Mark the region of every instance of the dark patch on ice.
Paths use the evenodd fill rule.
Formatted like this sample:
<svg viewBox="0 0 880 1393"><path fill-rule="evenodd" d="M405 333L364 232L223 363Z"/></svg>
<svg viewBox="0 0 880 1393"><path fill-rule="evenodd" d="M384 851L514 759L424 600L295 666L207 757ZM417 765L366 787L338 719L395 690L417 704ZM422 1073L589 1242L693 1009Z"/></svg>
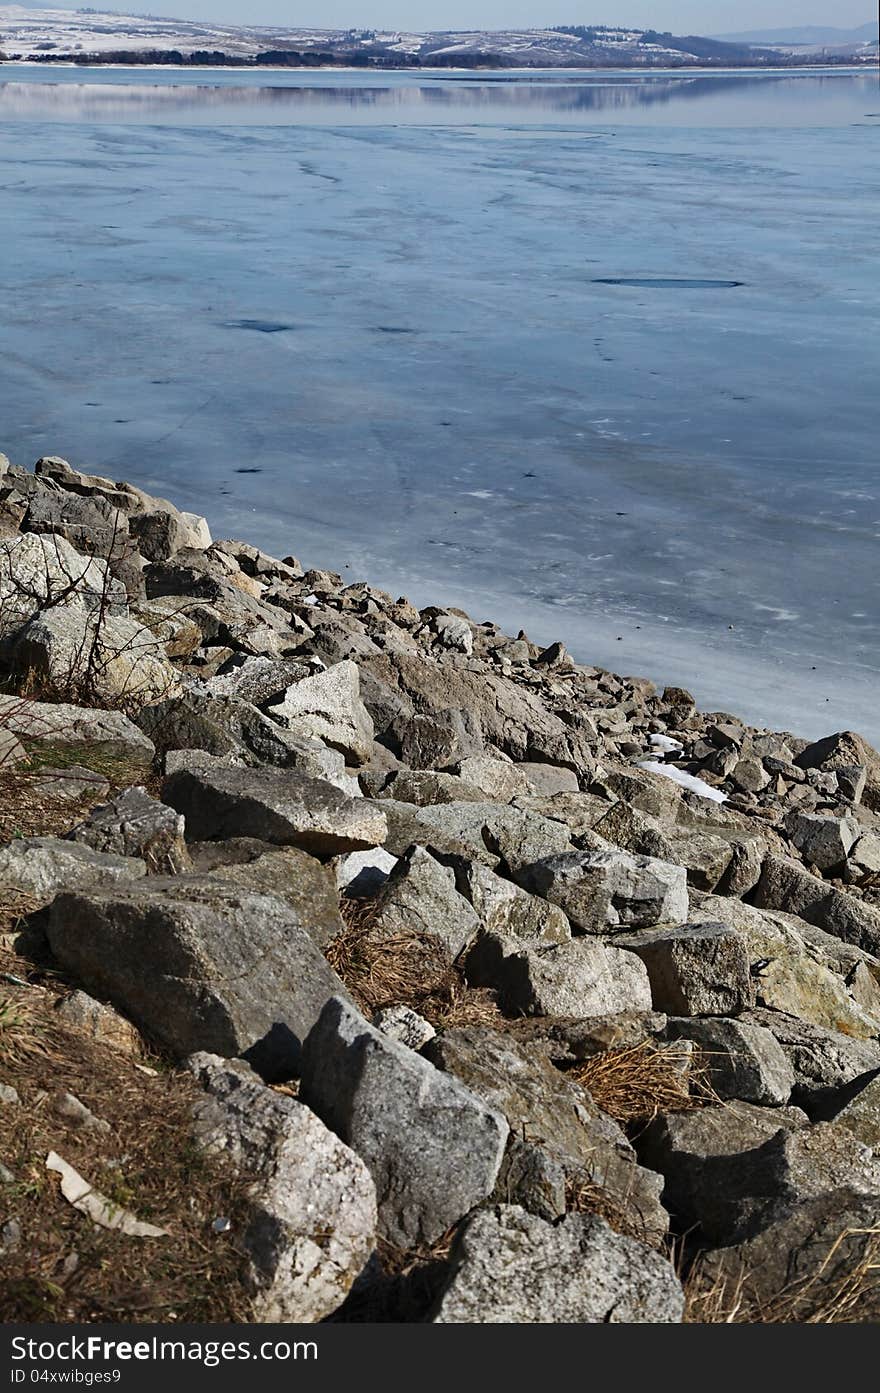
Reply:
<svg viewBox="0 0 880 1393"><path fill-rule="evenodd" d="M594 277L592 283L647 288L671 288L698 289L731 288L742 286L743 282L736 280L690 278L663 278L657 277L649 278L627 277Z"/></svg>
<svg viewBox="0 0 880 1393"><path fill-rule="evenodd" d="M238 467L234 472L238 474L257 474L264 471L259 467Z"/></svg>
<svg viewBox="0 0 880 1393"><path fill-rule="evenodd" d="M407 327L379 325L374 327L373 331L386 334L412 334L416 332L414 329Z"/></svg>
<svg viewBox="0 0 880 1393"><path fill-rule="evenodd" d="M293 330L295 326L287 323L256 319L245 318L226 322L223 327L248 330L268 334L285 332Z"/></svg>

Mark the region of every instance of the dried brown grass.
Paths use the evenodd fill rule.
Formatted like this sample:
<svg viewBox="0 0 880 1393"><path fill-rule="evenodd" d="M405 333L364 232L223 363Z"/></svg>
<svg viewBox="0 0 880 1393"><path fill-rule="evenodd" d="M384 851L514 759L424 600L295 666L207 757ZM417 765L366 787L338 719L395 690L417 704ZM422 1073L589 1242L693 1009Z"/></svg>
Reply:
<svg viewBox="0 0 880 1393"><path fill-rule="evenodd" d="M687 1110L719 1101L710 1084L707 1065L692 1057L685 1041L679 1051L672 1045L658 1046L649 1040L634 1046L603 1051L565 1070L566 1075L587 1089L598 1107L624 1125L647 1123L660 1113Z"/></svg>
<svg viewBox="0 0 880 1393"><path fill-rule="evenodd" d="M730 1273L707 1269L706 1259L697 1258L684 1283L686 1303L683 1320L687 1323L770 1324L850 1324L876 1321L880 1295L880 1232L879 1228L846 1229L840 1233L812 1274L791 1284L769 1297L756 1295L751 1275L741 1268ZM842 1246L853 1238L864 1239L852 1261L836 1262Z"/></svg>
<svg viewBox="0 0 880 1393"><path fill-rule="evenodd" d="M403 1004L417 1011L438 1029L469 1025L498 1025L504 1020L491 991L469 987L456 964L452 962L438 940L415 930L386 934L377 926L382 903L381 898L357 899L343 896L339 904L345 928L327 948L327 957L361 1010L368 1018L384 1007Z"/></svg>
<svg viewBox="0 0 880 1393"><path fill-rule="evenodd" d="M665 1235L645 1224L636 1207L627 1203L626 1198L614 1195L595 1178L583 1175L579 1177L569 1177L566 1183L566 1212L593 1215L602 1219L616 1232L637 1240L658 1250L664 1246Z"/></svg>
<svg viewBox="0 0 880 1393"><path fill-rule="evenodd" d="M247 1214L243 1183L218 1160L205 1157L192 1140L191 1108L198 1092L195 1081L153 1059L154 1073L142 1072L135 1061L67 1026L55 1013L56 992L33 986L9 988L0 1003L0 1080L16 1089L22 1102L2 1107L2 1158L15 1180L0 1184L0 1226L14 1219L22 1228L21 1244L6 1253L0 1276L0 1306L7 1321L247 1321L252 1315L244 1278L246 1261L237 1243ZM54 1149L105 1196L169 1231L169 1238L139 1240L99 1228L65 1200L44 1161ZM54 1110L58 1092L71 1092L111 1127L109 1133L82 1130ZM215 1235L211 1222L221 1215L232 1219L231 1233Z"/></svg>

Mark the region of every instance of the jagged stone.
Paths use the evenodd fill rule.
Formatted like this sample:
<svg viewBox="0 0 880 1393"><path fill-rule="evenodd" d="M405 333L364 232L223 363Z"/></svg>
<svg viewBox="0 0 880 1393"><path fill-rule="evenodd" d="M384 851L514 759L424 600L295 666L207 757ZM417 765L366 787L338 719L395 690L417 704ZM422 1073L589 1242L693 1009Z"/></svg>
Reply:
<svg viewBox="0 0 880 1393"><path fill-rule="evenodd" d="M332 869L296 847L279 847L250 838L237 838L226 841L193 843L190 848L194 873L208 875L248 891L276 896L289 905L314 942L324 950L343 930L336 884Z"/></svg>
<svg viewBox="0 0 880 1393"><path fill-rule="evenodd" d="M247 892L209 877L154 878L129 887L58 894L49 911L48 940L56 960L87 987L123 1010L141 1029L181 1057L202 1049L228 1057L245 1054L268 1079L289 1077L298 1067L301 1043L331 995L345 990L291 907L275 897Z"/></svg>
<svg viewBox="0 0 880 1393"><path fill-rule="evenodd" d="M710 921L619 937L617 941L620 947L637 955L647 969L654 1009L678 1015L735 1015L752 1004L754 997L748 952L742 935L723 924Z"/></svg>
<svg viewBox="0 0 880 1393"><path fill-rule="evenodd" d="M184 839L185 824L182 816L149 795L143 787L135 786L126 789L108 803L94 809L86 820L67 834L70 840L102 852L142 859L151 873L166 874L183 873L191 867L191 861Z"/></svg>
<svg viewBox="0 0 880 1393"><path fill-rule="evenodd" d="M331 856L381 845L387 836L387 823L379 807L363 799L349 799L332 785L292 770L219 768L181 770L165 780L162 799L184 815L189 837L201 841L240 837L251 837L281 845L293 845L316 855Z"/></svg>
<svg viewBox="0 0 880 1393"><path fill-rule="evenodd" d="M374 735L373 722L361 699L358 667L351 660L335 664L326 671L299 681L287 689L283 701L269 708L269 713L283 724L301 733L320 739L356 763L366 763L370 757Z"/></svg>
<svg viewBox="0 0 880 1393"><path fill-rule="evenodd" d="M551 1064L539 1045L517 1041L491 1028L474 1027L446 1030L427 1045L423 1052L438 1068L450 1073L507 1118L512 1141L521 1138L542 1151L562 1169L567 1179L575 1185L587 1181L605 1191L614 1207L626 1216L632 1228L655 1240L666 1232L669 1219L658 1198L663 1184L657 1175L638 1166L636 1155L620 1127L597 1108L588 1094Z"/></svg>
<svg viewBox="0 0 880 1393"><path fill-rule="evenodd" d="M431 1243L493 1191L508 1135L506 1120L456 1080L438 1070L425 1059L368 1024L353 1008L339 998L329 1001L307 1039L303 1050L300 1097L333 1131L365 1161L376 1184L380 1230L391 1241L408 1246Z"/></svg>
<svg viewBox="0 0 880 1393"><path fill-rule="evenodd" d="M413 846L399 859L391 873L382 895L381 906L375 920L375 931L388 936L403 933L416 933L437 939L453 960L473 940L481 924L470 903L457 891L454 870L443 865L423 847Z"/></svg>
<svg viewBox="0 0 880 1393"><path fill-rule="evenodd" d="M484 931L480 933L465 960L465 971L470 984L496 989L505 1011L542 1016L573 1016L581 1019L624 1011L651 1009L651 992L647 971L634 955L590 937L559 943L527 942Z"/></svg>
<svg viewBox="0 0 880 1393"><path fill-rule="evenodd" d="M457 886L473 907L483 928L504 937L562 943L571 939L571 929L563 910L540 897L528 894L511 881L500 876L479 862L456 857L451 859Z"/></svg>
<svg viewBox="0 0 880 1393"><path fill-rule="evenodd" d="M51 686L96 702L127 704L163 698L178 687L178 675L168 661L161 643L151 631L127 616L92 608L78 598L71 598L37 614L17 633L12 646L12 662L19 671L36 673Z"/></svg>
<svg viewBox="0 0 880 1393"><path fill-rule="evenodd" d="M0 726L28 742L37 742L42 746L88 746L92 752L128 759L136 763L149 764L156 752L152 741L121 711L82 707L74 704L38 702L0 694Z"/></svg>
<svg viewBox="0 0 880 1393"><path fill-rule="evenodd" d="M133 1025L110 1006L93 998L81 990L76 990L58 1001L55 1008L58 1016L65 1024L73 1027L97 1042L129 1055L138 1056L142 1051L141 1037Z"/></svg>
<svg viewBox="0 0 880 1393"><path fill-rule="evenodd" d="M146 875L147 867L142 859L103 852L60 839L49 837L18 838L0 850L0 887L31 895L46 902L59 891L97 885L134 881Z"/></svg>
<svg viewBox="0 0 880 1393"><path fill-rule="evenodd" d="M880 1069L880 1043L875 1039L857 1039L845 1034L817 1026L777 1011L757 1008L748 1013L745 1021L763 1026L774 1035L790 1062L795 1074L793 1100L813 1115L832 1099L836 1092L862 1075Z"/></svg>
<svg viewBox="0 0 880 1393"><path fill-rule="evenodd" d="M715 1093L722 1099L736 1099L764 1106L784 1105L788 1103L795 1080L794 1072L786 1055L770 1031L738 1020L680 1018L670 1017L666 1028L668 1039L690 1039L699 1046Z"/></svg>
<svg viewBox="0 0 880 1393"><path fill-rule="evenodd" d="M516 1206L497 1205L473 1216L458 1236L451 1255L449 1274L432 1316L435 1323L677 1323L682 1319L684 1300L681 1286L669 1261L640 1242L613 1232L602 1220L572 1213L554 1226Z"/></svg>
<svg viewBox="0 0 880 1393"><path fill-rule="evenodd" d="M560 907L574 926L588 933L610 932L665 923L679 923L687 918L688 904L686 873L684 868L645 857L637 857L616 848L606 850L564 853L547 857L521 867L516 877L525 890L542 896Z"/></svg>
<svg viewBox="0 0 880 1393"><path fill-rule="evenodd" d="M211 1153L224 1155L247 1179L248 1222L241 1240L249 1260L249 1283L255 1297L255 1319L267 1322L317 1322L339 1307L374 1249L377 1217L375 1187L365 1164L305 1106L268 1088L240 1062L231 1063L210 1053L197 1053L187 1062L207 1094L195 1106L195 1130L200 1145Z"/></svg>
<svg viewBox="0 0 880 1393"><path fill-rule="evenodd" d="M785 828L793 845L800 851L805 861L823 871L830 871L842 865L859 836L861 830L859 824L854 818L847 816L840 818L805 812L795 809L786 817Z"/></svg>

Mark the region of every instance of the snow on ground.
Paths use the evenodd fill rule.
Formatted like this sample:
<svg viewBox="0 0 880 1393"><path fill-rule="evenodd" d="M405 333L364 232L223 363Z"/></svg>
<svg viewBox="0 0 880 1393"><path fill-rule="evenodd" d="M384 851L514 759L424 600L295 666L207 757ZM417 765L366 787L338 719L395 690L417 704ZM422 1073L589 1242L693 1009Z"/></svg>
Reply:
<svg viewBox="0 0 880 1393"><path fill-rule="evenodd" d="M650 744L654 749L664 753L672 753L681 751L683 747L681 743L671 737L661 734L655 734L650 737Z"/></svg>
<svg viewBox="0 0 880 1393"><path fill-rule="evenodd" d="M675 766L652 760L644 760L639 762L642 768L670 779L682 787L703 797L719 803L727 801L727 795L706 783L697 777L689 774Z"/></svg>

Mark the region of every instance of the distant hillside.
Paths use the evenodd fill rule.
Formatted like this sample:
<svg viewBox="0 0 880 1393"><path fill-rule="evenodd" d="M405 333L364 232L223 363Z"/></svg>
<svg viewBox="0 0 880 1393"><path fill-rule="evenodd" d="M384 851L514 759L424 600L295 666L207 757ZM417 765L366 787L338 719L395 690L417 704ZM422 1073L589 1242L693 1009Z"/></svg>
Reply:
<svg viewBox="0 0 880 1393"><path fill-rule="evenodd" d="M812 60L812 54L790 56L773 48L763 49L748 42L732 43L701 36L681 36L625 26L563 26L534 29L418 32L366 29L349 30L272 26L240 26L89 9L71 10L0 4L0 54L13 61L78 64L141 64L286 67L347 66L362 68L626 68L757 67ZM852 55L842 55L838 61L848 61Z"/></svg>
<svg viewBox="0 0 880 1393"><path fill-rule="evenodd" d="M876 42L878 38L878 22L874 20L854 29L817 26L800 26L791 28L750 31L712 36L723 42L764 45L838 45Z"/></svg>

